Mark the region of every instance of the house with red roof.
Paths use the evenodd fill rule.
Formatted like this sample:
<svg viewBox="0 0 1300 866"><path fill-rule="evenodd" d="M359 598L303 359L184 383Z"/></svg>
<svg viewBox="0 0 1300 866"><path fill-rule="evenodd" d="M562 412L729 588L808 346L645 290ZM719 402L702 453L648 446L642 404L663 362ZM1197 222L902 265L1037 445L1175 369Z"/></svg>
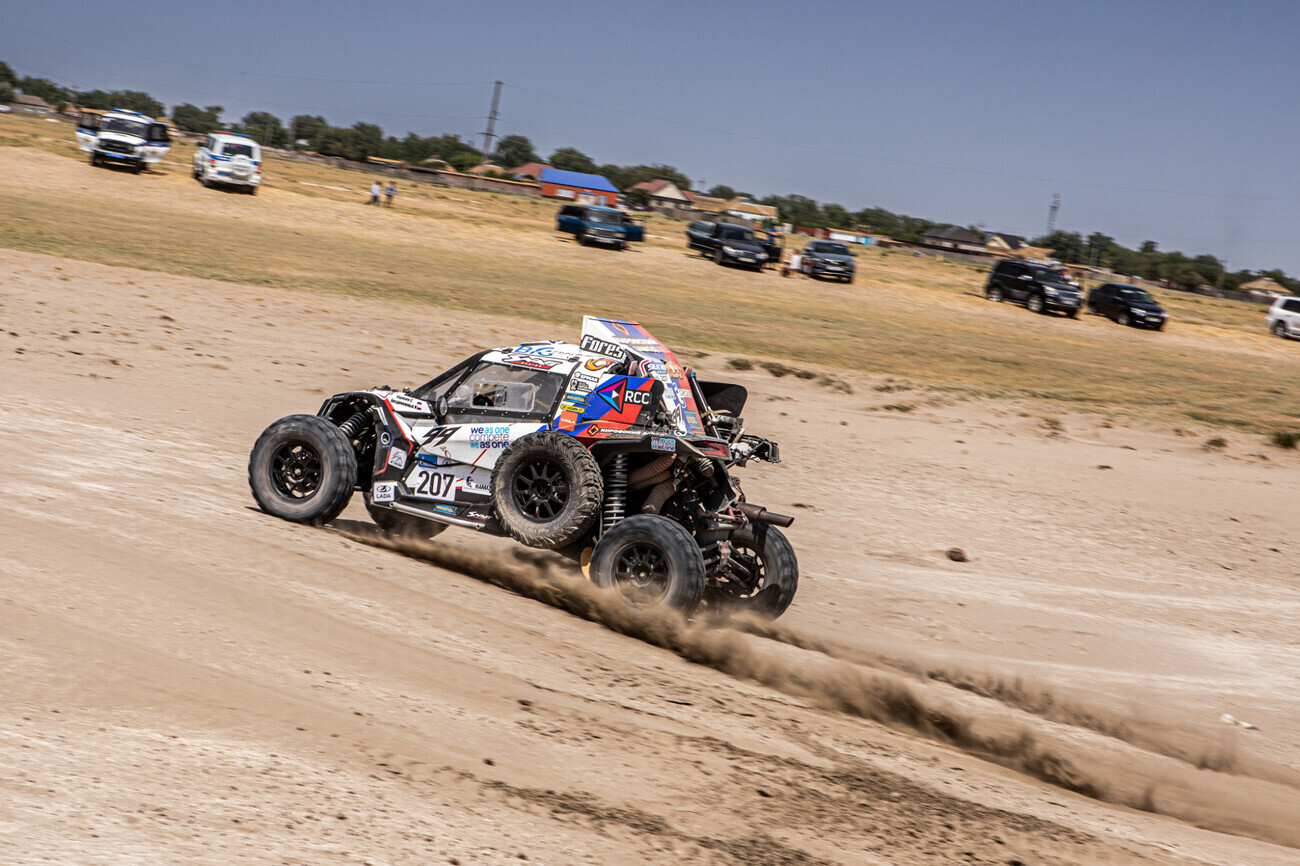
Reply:
<svg viewBox="0 0 1300 866"><path fill-rule="evenodd" d="M650 195L650 203L656 207L686 209L691 207L691 202L686 193L670 180L657 179L638 183L628 188L625 192L630 192L634 190L644 190Z"/></svg>

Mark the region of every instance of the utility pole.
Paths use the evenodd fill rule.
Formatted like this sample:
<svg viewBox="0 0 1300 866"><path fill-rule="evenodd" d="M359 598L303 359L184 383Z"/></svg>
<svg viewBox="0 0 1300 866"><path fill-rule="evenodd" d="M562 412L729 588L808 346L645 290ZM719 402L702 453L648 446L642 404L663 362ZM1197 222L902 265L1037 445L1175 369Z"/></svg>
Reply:
<svg viewBox="0 0 1300 866"><path fill-rule="evenodd" d="M480 165L487 164L492 150L492 141L495 137L495 125L498 118L498 110L501 91L504 82L497 80L494 85L494 91L489 114L487 120L487 127L484 133L484 142L482 160Z"/></svg>
<svg viewBox="0 0 1300 866"><path fill-rule="evenodd" d="M1051 234L1055 229L1056 217L1060 207L1061 201L1061 197L1059 193L1054 193L1052 199L1049 211L1049 215L1047 225L1047 234Z"/></svg>

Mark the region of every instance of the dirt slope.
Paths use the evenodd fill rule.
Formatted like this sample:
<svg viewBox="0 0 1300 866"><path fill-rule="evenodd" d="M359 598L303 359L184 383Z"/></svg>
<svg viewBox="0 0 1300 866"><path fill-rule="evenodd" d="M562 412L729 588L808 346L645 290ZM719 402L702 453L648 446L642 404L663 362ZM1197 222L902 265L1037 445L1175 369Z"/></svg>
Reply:
<svg viewBox="0 0 1300 866"><path fill-rule="evenodd" d="M792 533L806 578L783 629L764 635L627 621L546 557L517 557L509 544L449 531L431 546L402 553L377 546L359 501L329 530L293 526L255 512L244 481L247 449L264 424L351 386L412 384L477 347L548 335L515 320L193 280L0 251L0 444L11 458L0 484L0 766L0 849L5 863L485 863L524 860L543 863L1296 863L1296 728L1294 457L1232 442L1224 455L1165 431L1066 417L1058 433L1016 407L917 394L910 414L879 409L900 399L857 379L852 397L765 373L738 373L754 394L748 425L781 440L787 464L748 472L751 498L800 516ZM1259 725L1259 732L1219 724L1223 711ZM962 545L973 561L953 564L941 551ZM722 357L698 361L717 375Z"/></svg>

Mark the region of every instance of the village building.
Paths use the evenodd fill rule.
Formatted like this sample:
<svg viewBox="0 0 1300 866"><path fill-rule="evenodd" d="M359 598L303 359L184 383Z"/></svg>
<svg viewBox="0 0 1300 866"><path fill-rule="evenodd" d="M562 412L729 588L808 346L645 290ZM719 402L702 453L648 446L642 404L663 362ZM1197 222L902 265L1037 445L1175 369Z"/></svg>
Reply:
<svg viewBox="0 0 1300 866"><path fill-rule="evenodd" d="M985 256L989 254L983 238L974 232L957 226L945 226L928 230L920 235L919 245L956 253Z"/></svg>
<svg viewBox="0 0 1300 866"><path fill-rule="evenodd" d="M563 199L582 204L589 204L615 206L620 192L609 180L599 175L568 171L547 167L542 170L539 180L541 184L541 196Z"/></svg>
<svg viewBox="0 0 1300 866"><path fill-rule="evenodd" d="M53 109L45 100L38 96L19 93L14 96L12 103L14 110L27 113L47 115L53 113Z"/></svg>
<svg viewBox="0 0 1300 866"><path fill-rule="evenodd" d="M985 247L990 254L1002 257L1016 257L1016 252L1027 244L1023 237L1007 233L996 232L988 235L985 240Z"/></svg>
<svg viewBox="0 0 1300 866"><path fill-rule="evenodd" d="M770 222L775 223L779 216L778 209L773 206L762 205L743 198L737 197L726 203L725 213L738 218L761 223Z"/></svg>
<svg viewBox="0 0 1300 866"><path fill-rule="evenodd" d="M1262 277L1241 285L1240 290L1258 298L1274 299L1291 295L1289 291L1281 284L1269 277Z"/></svg>
<svg viewBox="0 0 1300 866"><path fill-rule="evenodd" d="M509 173L515 180L526 180L539 181L541 176L542 171L551 167L547 164L537 162L533 162L516 167L510 170Z"/></svg>
<svg viewBox="0 0 1300 866"><path fill-rule="evenodd" d="M710 197L688 190L682 192L691 209L707 214L719 215L725 212L728 204L726 200Z"/></svg>
<svg viewBox="0 0 1300 866"><path fill-rule="evenodd" d="M662 208L685 209L690 208L691 204L686 193L670 180L657 179L638 183L628 188L625 192L630 192L634 190L644 190L650 197L650 204L655 207Z"/></svg>

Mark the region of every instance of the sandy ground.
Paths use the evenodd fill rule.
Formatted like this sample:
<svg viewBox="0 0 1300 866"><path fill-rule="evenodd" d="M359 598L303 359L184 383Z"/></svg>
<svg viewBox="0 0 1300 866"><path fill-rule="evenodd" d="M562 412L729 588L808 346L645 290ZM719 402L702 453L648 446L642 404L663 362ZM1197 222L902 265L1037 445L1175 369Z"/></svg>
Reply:
<svg viewBox="0 0 1300 866"><path fill-rule="evenodd" d="M0 863L842 863L847 864L1300 863L1300 641L1295 456L1228 433L1226 450L1145 422L1054 414L1030 405L955 400L939 391L875 392L880 381L850 376L853 396L763 372L727 373L751 388L748 428L781 441L785 464L745 471L750 498L799 517L791 532L804 577L795 605L775 630L689 628L670 619L633 622L590 592L562 563L454 529L430 545L399 552L378 545L359 500L329 529L294 526L256 512L246 486L246 452L263 426L283 414L314 411L325 394L360 386L414 384L479 347L558 334L512 319L202 281L0 250L0 445L10 457L0 488ZM722 355L694 359L704 374L723 375ZM1225 712L1259 727L1251 731L1219 722ZM947 548L963 547L970 562L949 561Z"/></svg>

